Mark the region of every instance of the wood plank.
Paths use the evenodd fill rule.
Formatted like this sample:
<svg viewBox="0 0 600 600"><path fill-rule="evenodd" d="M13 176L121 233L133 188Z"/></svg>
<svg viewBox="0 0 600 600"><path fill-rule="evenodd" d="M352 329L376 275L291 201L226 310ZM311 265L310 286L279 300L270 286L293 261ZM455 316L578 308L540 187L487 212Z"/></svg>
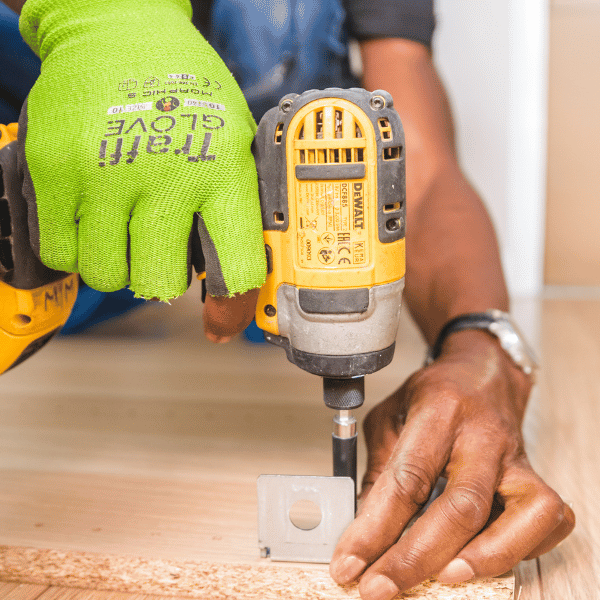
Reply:
<svg viewBox="0 0 600 600"><path fill-rule="evenodd" d="M258 561L256 479L261 473L331 474L330 436L332 412L323 405L320 380L289 364L282 350L268 345L250 346L239 340L231 344L215 346L202 339L197 307L200 300L192 294L168 306L151 303L117 323L107 324L86 336L60 339L0 380L0 544L211 561ZM421 361L423 346L414 327L405 327L405 339L415 341L397 352L394 369L402 375ZM394 387L377 373L367 381L368 406L383 398ZM364 444L359 461L364 466Z"/></svg>
<svg viewBox="0 0 600 600"><path fill-rule="evenodd" d="M54 586L85 587L97 590L113 590L121 592L168 595L178 595L189 598L220 600L279 600L286 598L297 600L331 600L359 598L357 586L339 586L332 581L325 565L297 565L283 566L272 563L254 564L194 562L75 552L56 551L8 547L0 547L0 576L4 579L49 582ZM512 597L514 580L511 574L504 577L450 586L428 581L412 589L409 596L414 600L441 598L445 600L507 600ZM43 595L41 600L54 600L54 595ZM72 593L63 599L80 598Z"/></svg>
<svg viewBox="0 0 600 600"><path fill-rule="evenodd" d="M8 583L0 581L0 598L3 600L38 600L44 591L48 589L48 586L44 585L13 583Z"/></svg>
<svg viewBox="0 0 600 600"><path fill-rule="evenodd" d="M35 600L164 600L165 596L148 595L144 594L94 590L59 587L51 587ZM180 597L170 597L169 600L185 600Z"/></svg>
<svg viewBox="0 0 600 600"><path fill-rule="evenodd" d="M515 569L515 583L514 600L544 600L542 588L542 583L539 574L539 562L536 558L535 560L525 561L521 562Z"/></svg>
<svg viewBox="0 0 600 600"><path fill-rule="evenodd" d="M535 442L530 450L532 461L538 471L567 501L571 502L577 517L577 528L559 547L539 559L544 598L590 600L600 598L600 478L600 445L598 439L598 425L600 418L600 302L591 300L546 300L542 316L542 345L545 368L538 395L533 406L537 428Z"/></svg>
<svg viewBox="0 0 600 600"><path fill-rule="evenodd" d="M329 581L325 567L271 564L258 558L255 480L262 473L330 474L330 412L322 405L320 381L289 364L279 348L250 346L241 341L216 348L201 339L197 296L192 295L170 307L153 304L119 322L108 324L78 338L60 339L0 380L0 544L11 547L120 557L206 567L214 579L231 567L247 574L258 568L257 582L264 581L268 573L319 573L299 577L299 599L315 591L309 581ZM597 425L600 417L600 301L548 300L541 304L541 345L545 367L528 413L527 440L531 461L548 482L573 503L579 521L575 533L551 554L520 566L521 600L600 598L597 574L600 570L600 517ZM368 378L366 412L420 364L425 350L416 329L404 319L394 365ZM138 589L131 593L156 594L163 591ZM361 466L364 462L364 444L360 441ZM52 582L68 588L68 581Z"/></svg>

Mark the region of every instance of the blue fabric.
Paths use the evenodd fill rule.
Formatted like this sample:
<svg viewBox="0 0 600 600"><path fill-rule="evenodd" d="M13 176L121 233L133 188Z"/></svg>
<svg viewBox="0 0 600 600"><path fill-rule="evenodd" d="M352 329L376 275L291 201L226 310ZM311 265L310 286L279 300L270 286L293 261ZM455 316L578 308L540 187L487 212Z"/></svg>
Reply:
<svg viewBox="0 0 600 600"><path fill-rule="evenodd" d="M346 14L340 0L213 0L210 42L221 56L237 80L257 121L287 93L301 93L307 89L334 87L351 87L357 85L357 81L350 75L346 31Z"/></svg>
<svg viewBox="0 0 600 600"><path fill-rule="evenodd" d="M135 298L131 290L125 289L110 293L100 292L80 282L78 296L70 316L67 322L61 331L63 335L75 334L101 322L124 313L142 304L146 300L139 298Z"/></svg>
<svg viewBox="0 0 600 600"><path fill-rule="evenodd" d="M245 329L243 333L244 337L248 342L260 344L261 343L266 343L264 336L263 330L258 327L254 319L249 326Z"/></svg>
<svg viewBox="0 0 600 600"><path fill-rule="evenodd" d="M0 122L5 124L17 121L22 104L29 91L39 74L40 70L40 60L21 38L18 28L18 16L2 2L0 2L0 55L1 59L0 72Z"/></svg>

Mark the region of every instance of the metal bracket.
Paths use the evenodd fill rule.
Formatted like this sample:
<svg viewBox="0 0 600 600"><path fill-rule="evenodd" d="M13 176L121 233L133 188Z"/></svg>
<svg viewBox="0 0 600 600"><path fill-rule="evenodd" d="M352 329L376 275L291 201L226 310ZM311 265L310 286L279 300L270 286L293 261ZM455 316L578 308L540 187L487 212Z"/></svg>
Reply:
<svg viewBox="0 0 600 600"><path fill-rule="evenodd" d="M326 563L330 562L335 547L342 534L354 519L355 495L353 479L346 477L296 476L280 475L260 475L257 482L258 494L258 521L259 545L262 557L269 557L273 560L284 561ZM302 501L308 501L314 503L320 511L320 523L317 510L316 526L310 529L300 528L291 521L290 511Z"/></svg>

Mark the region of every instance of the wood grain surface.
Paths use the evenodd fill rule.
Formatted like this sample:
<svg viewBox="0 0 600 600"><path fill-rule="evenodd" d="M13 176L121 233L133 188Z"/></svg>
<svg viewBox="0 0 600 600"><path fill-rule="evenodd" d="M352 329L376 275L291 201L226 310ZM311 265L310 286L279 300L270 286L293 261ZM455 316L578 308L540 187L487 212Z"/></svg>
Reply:
<svg viewBox="0 0 600 600"><path fill-rule="evenodd" d="M557 298L544 300L540 309L540 346L543 371L529 409L526 431L530 458L537 471L573 506L577 519L577 525L573 533L554 550L538 559L536 568L538 579L536 586L530 586L532 599L553 599L594 600L600 598L600 463L600 436L597 431L600 420L600 299L561 299L559 293Z"/></svg>
<svg viewBox="0 0 600 600"><path fill-rule="evenodd" d="M270 573L274 581L283 581L281 572L297 573L296 598L356 597L356 591L331 586L333 596L314 594L314 582L333 586L324 565L278 565L259 559L256 522L256 477L262 473L331 474L330 437L331 412L323 406L320 380L288 363L281 349L238 341L216 347L202 339L198 287L194 288L171 306L150 303L125 318L101 325L83 336L59 338L41 352L0 379L0 543L4 560L0 569L0 589L0 598L134 598L141 600L165 593L180 594L182 586L166 589L149 587L161 578L130 575L128 589L111 584L113 591L92 591L101 585L82 568L76 584L55 570L53 577L43 575L50 562L41 560L63 552L61 564L94 564L94 560L163 561L172 568L196 564L189 576L194 585L203 580L201 566L215 573L253 573L255 582ZM597 437L593 431L600 370L600 303L590 302L583 313L581 304L568 300L522 306L528 320L541 307L541 331L546 367L528 418L528 433L533 462L565 497L573 498L580 525L573 536L557 550L520 568L521 600L554 598L548 592L556 588L563 598L600 598L596 581L599 504L579 478L598 482ZM393 365L367 378L367 400L359 418L421 364L425 348L414 326L404 318ZM575 348L574 333L582 335L586 353L583 365L573 357L565 364L557 342L566 337ZM479 595L448 596L451 586L429 587L427 598L483 598L495 585L485 582L470 590ZM215 597L221 583L214 577L215 589L185 590L181 597ZM509 598L513 578L498 580L499 598ZM253 587L246 582L232 598L252 598ZM564 593L565 587L590 590L589 596ZM364 445L360 443L359 470L364 468ZM12 587L19 581L40 586ZM112 569L112 578L129 571ZM37 564L27 552L38 552Z"/></svg>

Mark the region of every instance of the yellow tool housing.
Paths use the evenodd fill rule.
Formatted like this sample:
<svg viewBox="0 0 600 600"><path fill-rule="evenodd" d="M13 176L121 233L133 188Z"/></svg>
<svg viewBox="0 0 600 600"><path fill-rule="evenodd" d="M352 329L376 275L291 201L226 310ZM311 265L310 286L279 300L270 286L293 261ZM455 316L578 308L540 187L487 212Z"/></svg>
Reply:
<svg viewBox="0 0 600 600"><path fill-rule="evenodd" d="M348 356L382 350L394 335L398 316L384 317L386 328L395 329L392 335L372 331L370 343L355 343L357 337L365 334L351 324L366 321L376 308L372 290L393 283L398 310L405 267L405 202L404 137L401 124L388 92L377 91L329 89L284 97L278 107L268 112L259 125L255 145L268 263L268 275L259 297L256 320L268 340L310 354L343 356L343 343L319 348L307 339L345 333L354 339L347 348ZM295 336L289 330L299 321L305 321L303 333ZM317 322L339 323L333 330L316 326Z"/></svg>
<svg viewBox="0 0 600 600"><path fill-rule="evenodd" d="M20 192L21 183L17 175L16 149L17 123L0 126L0 340L0 374L23 361L48 342L67 321L77 296L78 276L50 270L41 264L29 246L26 203Z"/></svg>

